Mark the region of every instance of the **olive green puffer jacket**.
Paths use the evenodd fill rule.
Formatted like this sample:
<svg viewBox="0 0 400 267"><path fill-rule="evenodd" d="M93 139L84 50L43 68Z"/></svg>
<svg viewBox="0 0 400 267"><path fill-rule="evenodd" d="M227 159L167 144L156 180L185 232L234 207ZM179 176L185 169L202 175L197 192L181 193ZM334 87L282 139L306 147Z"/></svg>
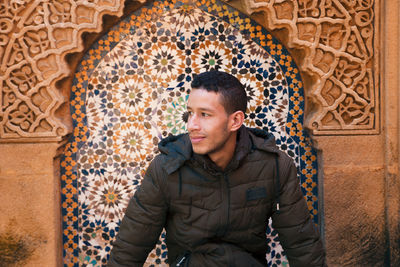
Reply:
<svg viewBox="0 0 400 267"><path fill-rule="evenodd" d="M160 142L159 147L161 154L157 156L150 165L140 187L130 201L112 249L108 267L135 266L142 266L148 254L154 247L164 226L166 228L169 266L267 266L265 257L267 252L266 231L268 218L272 217L274 229L278 231L280 241L286 253L291 267L302 266L324 266L324 250L318 233L312 221L299 185L296 168L291 159L277 148L273 137L263 131L242 127L239 131L235 155L223 172L206 156L197 155L192 152L190 140L187 134L169 137Z"/></svg>

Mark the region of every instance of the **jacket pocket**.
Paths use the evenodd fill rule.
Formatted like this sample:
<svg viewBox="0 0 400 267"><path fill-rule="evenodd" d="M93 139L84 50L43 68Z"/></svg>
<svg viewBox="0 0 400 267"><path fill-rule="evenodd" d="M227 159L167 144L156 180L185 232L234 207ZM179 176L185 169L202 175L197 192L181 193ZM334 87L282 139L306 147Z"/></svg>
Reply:
<svg viewBox="0 0 400 267"><path fill-rule="evenodd" d="M250 201L260 199L266 198L267 196L267 192L265 187L254 187L247 189L246 194L246 201Z"/></svg>
<svg viewBox="0 0 400 267"><path fill-rule="evenodd" d="M252 218L248 220L247 226L252 228L253 227L259 227L266 224L271 213L271 208L272 206L270 197L265 187L261 186L259 187L252 187L247 189L245 197L246 200L243 215L245 217Z"/></svg>

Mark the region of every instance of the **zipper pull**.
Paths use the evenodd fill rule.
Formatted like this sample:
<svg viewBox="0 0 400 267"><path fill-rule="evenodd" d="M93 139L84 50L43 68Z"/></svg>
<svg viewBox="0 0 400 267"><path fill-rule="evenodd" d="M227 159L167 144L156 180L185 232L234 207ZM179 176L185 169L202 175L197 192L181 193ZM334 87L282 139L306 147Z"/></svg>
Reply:
<svg viewBox="0 0 400 267"><path fill-rule="evenodd" d="M186 256L183 256L180 260L176 265L177 267L181 266L181 265L186 258Z"/></svg>

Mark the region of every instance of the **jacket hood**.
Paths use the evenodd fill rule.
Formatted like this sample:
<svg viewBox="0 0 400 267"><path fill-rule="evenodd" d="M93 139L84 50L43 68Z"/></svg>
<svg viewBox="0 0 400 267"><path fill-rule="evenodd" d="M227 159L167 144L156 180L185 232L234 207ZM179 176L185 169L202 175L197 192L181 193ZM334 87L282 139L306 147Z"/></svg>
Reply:
<svg viewBox="0 0 400 267"><path fill-rule="evenodd" d="M270 133L264 130L259 129L255 128L247 128L253 147L251 148L261 150L267 152L274 153L278 153L279 151L278 147L276 146L275 137Z"/></svg>
<svg viewBox="0 0 400 267"><path fill-rule="evenodd" d="M175 171L184 164L184 162L190 159L192 155L192 147L190 139L187 133L186 134L174 135L169 136L161 141L158 145L160 152L165 155L166 160L163 166L164 170L169 174Z"/></svg>
<svg viewBox="0 0 400 267"><path fill-rule="evenodd" d="M158 146L160 152L166 156L163 166L164 170L169 174L173 173L187 161L191 159L193 154L191 142L187 132L186 134L174 135L169 136L161 141ZM237 143L237 148L235 152L234 159L237 163L233 165L237 165L240 160L245 157L250 150L256 149L272 153L278 153L279 150L276 145L274 136L272 134L260 129L250 128L243 126L239 130L239 139Z"/></svg>

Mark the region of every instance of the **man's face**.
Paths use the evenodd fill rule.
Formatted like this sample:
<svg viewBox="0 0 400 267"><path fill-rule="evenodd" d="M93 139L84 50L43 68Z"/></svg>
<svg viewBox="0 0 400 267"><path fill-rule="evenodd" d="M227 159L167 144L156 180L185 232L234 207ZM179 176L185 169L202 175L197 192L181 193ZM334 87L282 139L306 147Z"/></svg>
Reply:
<svg viewBox="0 0 400 267"><path fill-rule="evenodd" d="M219 93L209 92L201 88L191 90L187 104L188 114L188 118L187 127L192 144L193 151L198 154L208 154L211 159L219 157L225 153L228 140L236 137L231 130L231 118L226 112L224 107L221 101L221 97Z"/></svg>

